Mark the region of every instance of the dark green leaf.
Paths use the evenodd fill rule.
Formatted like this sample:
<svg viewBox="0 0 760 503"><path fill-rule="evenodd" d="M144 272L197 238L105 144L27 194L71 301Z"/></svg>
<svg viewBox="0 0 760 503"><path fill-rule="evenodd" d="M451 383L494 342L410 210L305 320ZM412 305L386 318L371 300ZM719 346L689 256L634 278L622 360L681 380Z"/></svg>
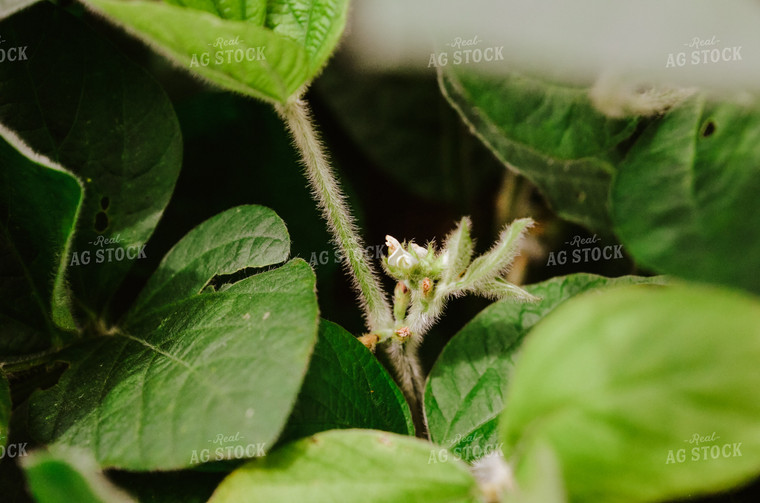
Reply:
<svg viewBox="0 0 760 503"><path fill-rule="evenodd" d="M523 338L535 324L569 298L589 290L605 288L610 286L659 281L655 279L628 277L611 279L588 274L575 274L570 276L556 278L524 288L530 293L543 299L536 303L515 303L509 300L494 303L476 316L447 345L431 371L425 392L425 410L432 440L447 447L456 455L467 461L472 461L498 449L500 445L497 426L499 417L505 405L505 394L514 363L515 352L519 349Z"/></svg>
<svg viewBox="0 0 760 503"><path fill-rule="evenodd" d="M586 89L545 82L516 74L484 76L450 66L439 73L439 80L442 91L472 130L507 167L523 175L537 185L557 213L562 217L585 226L592 230L609 234L611 226L607 205L608 195L615 163L620 155L614 151L618 145L634 133L637 120L616 120L607 118L593 108Z"/></svg>
<svg viewBox="0 0 760 503"><path fill-rule="evenodd" d="M77 328L70 309L70 297L64 276L67 264L66 258L72 243L76 219L81 207L84 188L74 175L46 159L31 154L23 143L9 131L0 129L0 133L7 136L37 162L26 157L0 136L0 240L1 267L0 272L0 355L9 356L43 350L52 344L60 344L65 338L61 329L73 331Z"/></svg>
<svg viewBox="0 0 760 503"><path fill-rule="evenodd" d="M178 123L170 103L160 86L145 72L124 57L82 22L64 11L45 2L27 9L0 23L0 30L10 45L26 46L26 61L0 65L0 93L3 97L0 121L18 134L31 149L64 166L83 180L85 195L69 263L74 265L67 273L76 296L93 311L99 313L136 258L152 232L169 200L181 166L182 144ZM115 240L113 244L99 243L102 238Z"/></svg>
<svg viewBox="0 0 760 503"><path fill-rule="evenodd" d="M112 335L75 348L67 355L72 364L55 387L31 396L30 429L41 441L89 447L102 466L139 470L180 468L206 461L261 455L260 446L269 450L285 424L297 396L317 334L318 318L314 274L305 262L297 258L278 268L222 285L218 290L207 289L190 295L180 289L177 300L140 313L140 317L129 317L125 325L108 332ZM237 207L196 227L173 251L187 250L184 242L197 244L201 253L188 250L187 257L201 254L213 240L219 218L240 233L239 255L258 260L258 255L245 248L253 246L248 222L265 221L272 211L258 206ZM261 227L266 236L287 243L288 237L283 225ZM163 266L173 263L170 256Z"/></svg>
<svg viewBox="0 0 760 503"><path fill-rule="evenodd" d="M288 440L310 435L322 431L340 428L361 428L382 430L401 434L414 435L414 429L410 411L401 391L374 355L352 335L336 324L323 320L320 325L319 337L300 393L282 440Z"/></svg>
<svg viewBox="0 0 760 503"><path fill-rule="evenodd" d="M367 503L426 503L437 501L452 503L478 502L477 489L474 479L464 464L455 460L438 463L429 463L432 451L430 443L414 438L367 430L334 430L295 442L275 451L265 458L249 462L226 478L214 494L209 503L250 503L265 502L354 503L359 501Z"/></svg>
<svg viewBox="0 0 760 503"><path fill-rule="evenodd" d="M760 221L760 108L726 103L722 104L708 103L701 99L692 99L649 126L631 150L615 181L612 192L612 213L617 232L627 249L641 264L659 271L691 279L726 284L760 292L760 276L754 272L760 260L760 233L756 232Z"/></svg>
<svg viewBox="0 0 760 503"><path fill-rule="evenodd" d="M260 206L241 206L217 215L206 221L198 231L189 234L170 250L148 282L128 314L127 323L131 323L145 315L144 311L154 311L166 308L169 304L198 295L204 288L219 289L222 285L214 285L212 280L231 275L247 268L259 268L283 262L289 257L290 241L284 222L270 209Z"/></svg>
<svg viewBox="0 0 760 503"><path fill-rule="evenodd" d="M667 500L730 488L754 478L760 470L760 377L756 368L760 357L760 303L757 299L734 291L690 285L659 287L642 285L591 293L566 302L535 328L526 339L509 385L502 427L505 454L518 466L537 444L548 444L559 459L570 502L643 502Z"/></svg>

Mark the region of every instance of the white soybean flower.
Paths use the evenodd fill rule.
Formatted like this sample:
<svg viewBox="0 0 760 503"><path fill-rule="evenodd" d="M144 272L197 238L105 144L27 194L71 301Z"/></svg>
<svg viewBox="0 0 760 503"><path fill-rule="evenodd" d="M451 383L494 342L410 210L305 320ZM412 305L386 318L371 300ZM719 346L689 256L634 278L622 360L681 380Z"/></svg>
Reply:
<svg viewBox="0 0 760 503"><path fill-rule="evenodd" d="M412 254L405 250L404 250L399 241L387 234L386 239L386 244L389 248L388 265L391 267L407 270L411 268L419 262Z"/></svg>

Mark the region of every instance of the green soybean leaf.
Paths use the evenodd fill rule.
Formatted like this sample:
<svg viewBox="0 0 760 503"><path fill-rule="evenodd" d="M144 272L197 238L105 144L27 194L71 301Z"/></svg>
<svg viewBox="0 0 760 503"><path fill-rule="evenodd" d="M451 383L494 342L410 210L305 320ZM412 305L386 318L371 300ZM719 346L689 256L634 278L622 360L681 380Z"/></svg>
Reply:
<svg viewBox="0 0 760 503"><path fill-rule="evenodd" d="M311 79L320 71L338 44L346 22L349 0L267 0L268 8L266 22L266 26L278 34L297 41L304 49L309 57L309 74Z"/></svg>
<svg viewBox="0 0 760 503"><path fill-rule="evenodd" d="M4 447L7 443L9 430L8 429L10 419L12 404L9 384L7 379L4 374L0 371L0 446Z"/></svg>
<svg viewBox="0 0 760 503"><path fill-rule="evenodd" d="M85 451L58 448L50 451L36 451L23 459L23 465L29 488L37 503L59 503L64 495L66 500L81 503L135 503L136 501L125 492L114 485L104 476L94 459Z"/></svg>
<svg viewBox="0 0 760 503"><path fill-rule="evenodd" d="M424 503L435 501L454 503L478 502L476 483L464 464L455 460L438 463L429 463L432 446L427 442L415 438L367 430L333 430L289 444L273 452L265 458L254 460L239 468L225 479L208 503L245 503L268 502L353 503L359 501L370 503Z"/></svg>
<svg viewBox="0 0 760 503"><path fill-rule="evenodd" d="M760 276L752 272L760 260L760 233L752 232L760 223L760 108L727 103L709 103L699 98L690 100L649 126L631 150L614 182L611 199L616 232L634 258L641 264L659 271L701 281L720 283L760 292Z"/></svg>
<svg viewBox="0 0 760 503"><path fill-rule="evenodd" d="M263 26L266 17L267 5L267 0L167 0L167 3L192 9L211 13L222 19L229 19L242 21L246 21L252 24Z"/></svg>
<svg viewBox="0 0 760 503"><path fill-rule="evenodd" d="M280 267L246 277L234 275L217 287L190 294L179 289L176 300L142 312L97 340L72 349L65 358L72 363L54 387L31 395L30 431L42 441L90 448L101 466L135 470L176 469L207 461L259 455L270 448L282 430L298 394L316 338L318 321L314 273L302 259L293 260ZM254 205L230 209L219 219L226 219L228 227L240 229L239 256L258 257L248 249L258 241L252 240L248 222L260 220L271 211ZM218 219L213 218L192 230L184 240L199 244L201 255L218 230ZM261 228L271 238L289 241L283 225ZM174 250L186 250L182 240Z"/></svg>
<svg viewBox="0 0 760 503"><path fill-rule="evenodd" d="M523 338L533 326L569 298L589 290L606 288L611 286L650 282L659 280L631 276L611 279L589 274L576 274L553 279L525 287L528 292L543 299L536 303L515 303L510 300L494 303L476 316L447 344L431 371L427 383L424 401L431 440L450 449L454 455L470 462L492 452L498 452L501 446L498 433L498 420L506 403L505 396L516 353L521 346Z"/></svg>
<svg viewBox="0 0 760 503"><path fill-rule="evenodd" d="M159 52L216 85L276 104L281 104L298 95L315 78L335 48L345 25L348 0L308 1L267 1L265 19L261 18L261 2L251 2L252 18L246 18L249 9L231 0L229 4L218 5L194 0L188 4L189 8L147 1L88 0L87 4L147 43Z"/></svg>
<svg viewBox="0 0 760 503"><path fill-rule="evenodd" d="M65 280L66 258L72 243L75 225L82 203L84 188L75 176L46 158L33 155L19 138L0 126L0 245L1 266L0 271L0 353L5 357L44 350L52 344L61 344L65 338L64 330L76 331L76 326L70 308L70 297ZM9 143L6 138L13 142L35 160L26 157Z"/></svg>
<svg viewBox="0 0 760 503"><path fill-rule="evenodd" d="M621 155L615 149L635 132L637 119L616 120L608 118L594 109L587 95L587 89L558 85L516 74L492 76L480 75L451 65L439 72L439 83L443 93L473 131L507 167L525 176L539 188L556 212L562 217L598 232L611 233L607 202L615 164Z"/></svg>
<svg viewBox="0 0 760 503"><path fill-rule="evenodd" d="M751 480L760 470L760 378L756 366L760 355L760 301L735 291L691 285L656 287L640 285L603 292L592 292L563 304L528 335L509 386L501 430L505 454L518 465L537 443L547 443L557 455L571 502L636 502L668 500L713 491L720 491Z"/></svg>
<svg viewBox="0 0 760 503"><path fill-rule="evenodd" d="M4 97L0 111L0 122L13 131L33 150L74 173L83 183L85 192L74 241L70 250L67 275L75 295L89 310L99 314L135 260L146 256L145 245L169 200L181 166L182 144L178 123L170 102L159 85L144 71L128 60L80 20L47 2L31 7L0 23L0 31L10 45L27 47L26 60L0 66L0 94Z"/></svg>
<svg viewBox="0 0 760 503"><path fill-rule="evenodd" d="M340 428L359 428L374 429L409 435L415 435L410 411L401 391L374 355L352 335L336 324L323 320L320 325L319 335L301 391L281 441L307 436L322 431Z"/></svg>
<svg viewBox="0 0 760 503"><path fill-rule="evenodd" d="M189 234L170 250L148 282L128 314L128 323L132 323L148 312L164 309L168 305L179 300L190 298L202 292L204 288L218 289L220 285L213 285L214 278L227 277L246 268L259 268L283 262L289 257L290 241L284 222L271 209L260 206L241 206L217 215L208 220L195 232Z"/></svg>

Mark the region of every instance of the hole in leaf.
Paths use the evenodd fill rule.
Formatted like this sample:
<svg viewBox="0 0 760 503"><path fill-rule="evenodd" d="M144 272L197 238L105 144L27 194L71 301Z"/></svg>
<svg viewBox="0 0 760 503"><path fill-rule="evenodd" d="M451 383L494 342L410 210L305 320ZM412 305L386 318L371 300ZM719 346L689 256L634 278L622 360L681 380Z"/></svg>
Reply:
<svg viewBox="0 0 760 503"><path fill-rule="evenodd" d="M702 136L706 138L707 137L711 136L715 131L716 127L713 121L709 121L703 126L702 131Z"/></svg>
<svg viewBox="0 0 760 503"><path fill-rule="evenodd" d="M101 211L96 214L94 228L96 232L101 233L107 229L109 224L109 220L107 214Z"/></svg>
<svg viewBox="0 0 760 503"><path fill-rule="evenodd" d="M249 277L271 270L275 265L270 266L260 267L248 267L229 274L218 274L212 277L201 290L201 293L208 291L222 291L234 284Z"/></svg>
<svg viewBox="0 0 760 503"><path fill-rule="evenodd" d="M103 210L107 210L110 204L110 200L107 196L103 196L100 201L100 205L102 209Z"/></svg>

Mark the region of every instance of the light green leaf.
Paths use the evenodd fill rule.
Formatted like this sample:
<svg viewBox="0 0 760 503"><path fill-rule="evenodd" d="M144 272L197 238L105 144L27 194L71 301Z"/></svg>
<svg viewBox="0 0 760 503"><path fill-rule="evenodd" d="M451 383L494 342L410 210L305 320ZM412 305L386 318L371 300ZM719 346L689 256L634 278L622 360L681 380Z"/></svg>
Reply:
<svg viewBox="0 0 760 503"><path fill-rule="evenodd" d="M265 19L261 0L251 0L244 4L239 0L226 0L223 4L211 3L204 0L175 1L183 7L149 1L87 0L87 4L144 41L160 53L216 85L276 104L283 104L302 93L304 88L316 77L337 45L345 25L348 5L348 0L274 1L266 2Z"/></svg>
<svg viewBox="0 0 760 503"><path fill-rule="evenodd" d="M617 120L607 118L594 109L587 95L587 89L560 85L516 74L493 76L478 75L456 66L448 66L439 73L439 82L443 93L473 131L507 167L525 176L539 188L556 212L562 217L595 231L611 234L607 203L614 167L621 154L615 150L635 132L637 119Z"/></svg>
<svg viewBox="0 0 760 503"><path fill-rule="evenodd" d="M47 159L30 153L28 147L14 134L0 126L0 200L0 255L3 265L0 274L0 353L4 358L44 350L52 344L60 345L67 338L61 329L77 331L71 310L71 302L65 279L66 259L73 240L74 226L81 208L84 187L74 175ZM6 140L12 141L34 159L27 158Z"/></svg>
<svg viewBox="0 0 760 503"><path fill-rule="evenodd" d="M65 494L65 500L80 503L135 503L135 499L109 482L87 451L57 448L50 451L37 451L22 459L24 469L30 491L38 503L59 503Z"/></svg>
<svg viewBox="0 0 760 503"><path fill-rule="evenodd" d="M685 103L648 127L621 166L612 191L612 215L617 233L631 255L641 264L662 272L696 280L737 286L760 294L760 275L753 272L760 261L760 233L754 231L760 223L760 108L728 103L716 104L697 98Z"/></svg>
<svg viewBox="0 0 760 503"><path fill-rule="evenodd" d="M75 295L94 315L99 315L135 260L150 253L143 248L158 222L171 196L182 161L182 141L178 123L171 104L161 87L143 70L130 61L82 21L46 1L25 10L0 23L0 32L10 46L25 46L27 60L0 66L0 94L4 98L0 111L0 122L16 133L29 148L71 171L82 181L85 193L70 254L67 275ZM109 239L115 243L104 243L98 239Z"/></svg>
<svg viewBox="0 0 760 503"><path fill-rule="evenodd" d="M5 375L0 370L0 446L4 447L7 443L9 430L8 428L10 420L12 405L9 383Z"/></svg>
<svg viewBox="0 0 760 503"><path fill-rule="evenodd" d="M760 355L760 301L734 291L691 285L656 287L640 285L603 292L592 292L563 304L532 331L527 338L509 386L502 428L505 454L519 465L538 441L552 447L560 463L570 502L643 502L668 500L730 488L754 478L760 470L760 376L756 370Z"/></svg>
<svg viewBox="0 0 760 503"><path fill-rule="evenodd" d="M267 5L267 0L167 0L167 3L192 9L208 12L215 15L219 18L246 21L254 25L263 26L266 17Z"/></svg>
<svg viewBox="0 0 760 503"><path fill-rule="evenodd" d="M320 325L319 337L299 396L281 441L303 437L322 431L340 428L358 428L375 429L414 436L414 427L409 408L400 389L374 355L352 335L336 324L323 320Z"/></svg>
<svg viewBox="0 0 760 503"><path fill-rule="evenodd" d="M91 448L101 466L135 470L176 469L207 461L260 455L262 450L269 450L283 428L298 394L317 335L318 321L314 273L303 260L297 259L271 270L246 277L232 276L215 291L210 288L192 295L179 289L177 300L142 312L122 326L111 330L110 335L72 349L64 358L72 363L55 387L33 394L30 406L30 430L41 441ZM252 239L248 222L264 221L271 211L254 205L235 208L194 228L184 239L199 245L201 253L187 252L188 257L200 255L214 239L220 219L240 232L239 255L257 260L259 255L248 250L258 240ZM266 237L285 242L289 239L282 225L263 226ZM174 250L187 250L182 240ZM163 266L174 263L170 257Z"/></svg>
<svg viewBox="0 0 760 503"><path fill-rule="evenodd" d="M349 0L267 0L268 8L266 26L279 34L297 41L306 51L309 57L309 73L312 78L319 72L336 47L341 36L346 22Z"/></svg>
<svg viewBox="0 0 760 503"><path fill-rule="evenodd" d="M273 103L283 103L298 91L309 78L307 53L294 41L277 35L270 30L244 21L224 20L206 12L150 1L88 0L87 4L114 21L147 43L158 52L209 81L224 88ZM219 38L237 43L229 46L213 47Z"/></svg>
<svg viewBox="0 0 760 503"><path fill-rule="evenodd" d="M252 461L235 471L224 480L208 503L248 503L267 502L354 503L358 501L369 503L426 503L437 501L452 503L478 502L477 489L474 479L464 464L453 460L446 462L429 462L437 450L429 443L419 439L382 432L363 430L334 430L295 442L275 451L265 458Z"/></svg>
<svg viewBox="0 0 760 503"><path fill-rule="evenodd" d="M446 346L430 372L425 393L425 411L432 440L448 448L456 455L468 462L500 449L497 426L499 417L506 403L505 396L516 353L521 346L523 338L533 326L566 300L585 291L606 288L610 286L659 281L655 279L628 277L611 279L589 274L575 274L570 276L553 278L545 282L525 287L526 292L542 298L540 302L528 304L518 304L510 300L494 303L471 320Z"/></svg>

